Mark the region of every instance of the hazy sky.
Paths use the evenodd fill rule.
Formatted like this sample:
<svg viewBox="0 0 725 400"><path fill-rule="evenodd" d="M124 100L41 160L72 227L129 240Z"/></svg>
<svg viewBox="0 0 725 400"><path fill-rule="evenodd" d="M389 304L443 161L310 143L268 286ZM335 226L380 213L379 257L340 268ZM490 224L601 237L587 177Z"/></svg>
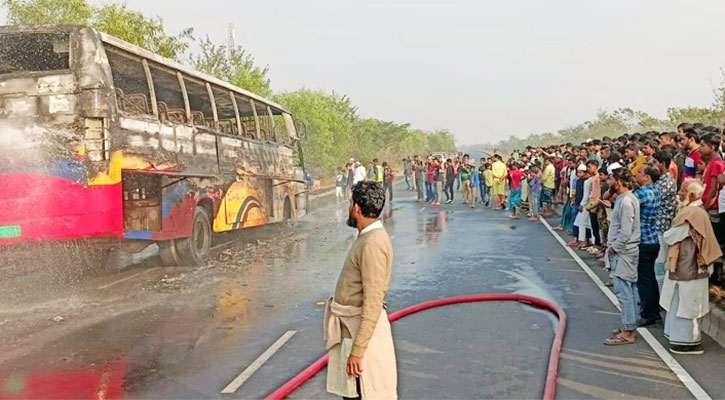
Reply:
<svg viewBox="0 0 725 400"><path fill-rule="evenodd" d="M629 106L664 118L667 106L711 105L713 88L721 81L720 68L725 66L725 0L676 1L672 0L642 1L531 0L491 1L474 0L422 1L267 0L257 1L187 0L127 0L128 7L162 17L170 33L191 25L197 36L209 35L213 39L224 43L226 26L230 21L236 25L237 42L249 50L260 64L268 64L274 91L294 90L303 87L330 90L349 95L363 116L406 122L425 129L449 128L461 144L495 141L506 136L552 131L593 118L597 110Z"/></svg>

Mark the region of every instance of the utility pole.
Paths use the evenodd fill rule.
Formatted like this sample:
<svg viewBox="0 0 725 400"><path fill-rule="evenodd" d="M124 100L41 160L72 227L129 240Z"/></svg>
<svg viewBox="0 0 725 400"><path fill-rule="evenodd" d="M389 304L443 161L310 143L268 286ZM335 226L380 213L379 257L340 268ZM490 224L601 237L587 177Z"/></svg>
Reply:
<svg viewBox="0 0 725 400"><path fill-rule="evenodd" d="M227 32L227 55L228 59L231 59L232 53L235 47L235 28L233 23L229 23L228 25Z"/></svg>

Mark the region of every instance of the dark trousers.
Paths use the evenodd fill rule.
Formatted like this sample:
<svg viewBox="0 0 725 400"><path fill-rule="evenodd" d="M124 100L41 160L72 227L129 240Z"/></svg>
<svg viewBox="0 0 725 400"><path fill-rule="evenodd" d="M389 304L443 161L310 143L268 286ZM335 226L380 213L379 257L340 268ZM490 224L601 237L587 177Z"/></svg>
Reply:
<svg viewBox="0 0 725 400"><path fill-rule="evenodd" d="M451 180L447 181L445 186L444 188L444 192L446 196L448 201L453 201L454 199L454 189L453 191L454 180Z"/></svg>
<svg viewBox="0 0 725 400"><path fill-rule="evenodd" d="M595 245L600 246L601 244L600 232L599 225L598 217L596 211L595 213L589 212L590 219L592 228L591 227L592 234L595 240Z"/></svg>
<svg viewBox="0 0 725 400"><path fill-rule="evenodd" d="M721 248L725 248L725 213L719 213L719 221L713 225L714 232L717 240Z"/></svg>
<svg viewBox="0 0 725 400"><path fill-rule="evenodd" d="M385 182L384 185L384 189L387 193L388 191L388 197L391 202L393 199L393 186L392 182Z"/></svg>
<svg viewBox="0 0 725 400"><path fill-rule="evenodd" d="M638 273L637 287L640 298L640 307L642 319L655 319L660 317L659 310L659 290L654 269L655 262L660 248L660 244L639 244Z"/></svg>
<svg viewBox="0 0 725 400"><path fill-rule="evenodd" d="M426 195L426 201L432 201L434 198L432 182L431 182L427 180L425 181Z"/></svg>

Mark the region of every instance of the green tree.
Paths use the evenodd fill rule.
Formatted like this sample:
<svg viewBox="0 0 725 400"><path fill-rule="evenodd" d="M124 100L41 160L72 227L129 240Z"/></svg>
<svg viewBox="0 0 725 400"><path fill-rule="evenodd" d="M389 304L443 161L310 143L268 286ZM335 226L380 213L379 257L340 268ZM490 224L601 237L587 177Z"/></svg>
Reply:
<svg viewBox="0 0 725 400"><path fill-rule="evenodd" d="M197 69L240 87L267 98L273 93L270 86L270 81L267 77L268 70L268 66L262 67L256 66L254 58L240 46L232 50L228 56L226 46L213 44L208 37L203 40L199 41L200 49L200 54L191 57L191 63Z"/></svg>
<svg viewBox="0 0 725 400"><path fill-rule="evenodd" d="M319 91L303 89L293 92L283 93L275 95L273 99L284 106L293 113L300 125L304 126L302 142L306 165L310 169L314 170L319 168L325 176L333 175L337 166L341 166L351 153L352 147L352 128L356 118L356 110L348 97L339 95L335 93L329 94Z"/></svg>
<svg viewBox="0 0 725 400"><path fill-rule="evenodd" d="M94 8L85 0L5 0L4 3L8 11L8 20L10 24L59 24L88 25L94 13Z"/></svg>
<svg viewBox="0 0 725 400"><path fill-rule="evenodd" d="M673 108L668 108L667 113L670 123L674 126L684 122L692 123L699 122L707 125L722 126L724 119L724 112L710 108L696 107Z"/></svg>
<svg viewBox="0 0 725 400"><path fill-rule="evenodd" d="M188 28L177 35L170 35L165 32L161 18L157 17L146 17L140 12L128 9L126 5L111 3L98 7L94 7L86 0L4 0L8 13L8 19L11 24L63 24L88 26L102 31L166 57L177 59L187 50L192 39L192 29Z"/></svg>
<svg viewBox="0 0 725 400"><path fill-rule="evenodd" d="M157 17L146 17L138 11L129 10L125 4L107 4L95 10L91 26L108 34L115 36L165 57L177 59L189 48L189 42L192 38L192 28L187 28L174 37L165 32L161 18Z"/></svg>

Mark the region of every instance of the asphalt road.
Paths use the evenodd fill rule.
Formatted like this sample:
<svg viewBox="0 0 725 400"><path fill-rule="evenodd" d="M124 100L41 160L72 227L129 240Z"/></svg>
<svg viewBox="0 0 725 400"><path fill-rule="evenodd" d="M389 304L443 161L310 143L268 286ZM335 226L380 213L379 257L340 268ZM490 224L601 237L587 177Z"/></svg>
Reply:
<svg viewBox="0 0 725 400"><path fill-rule="evenodd" d="M321 337L322 308L315 304L333 293L337 275L356 232L345 225L347 205L320 207L297 224L260 228L217 238L213 261L203 268L160 268L154 256L125 271L46 271L41 260L24 270L15 266L0 278L0 398L26 397L39 398L125 397L138 398L262 398L325 352ZM396 257L388 300L389 312L426 300L470 293L522 293L554 301L567 311L569 323L562 355L557 396L561 399L604 398L685 399L693 396L644 340L628 346L606 347L601 341L619 323L618 311L542 223L509 219L504 213L480 208L472 210L459 203L435 208L412 200L412 193L397 189L395 202L386 210L385 226L391 237ZM451 306L410 316L392 325L398 360L400 398L467 398L540 399L556 320L550 313L518 303L482 303ZM708 340L704 357L676 357L713 398L722 397L722 348ZM232 394L219 393L285 334L293 335ZM292 398L333 398L324 392L324 371L293 394ZM596 261L584 258L601 275ZM653 335L661 338L661 329L654 328Z"/></svg>

